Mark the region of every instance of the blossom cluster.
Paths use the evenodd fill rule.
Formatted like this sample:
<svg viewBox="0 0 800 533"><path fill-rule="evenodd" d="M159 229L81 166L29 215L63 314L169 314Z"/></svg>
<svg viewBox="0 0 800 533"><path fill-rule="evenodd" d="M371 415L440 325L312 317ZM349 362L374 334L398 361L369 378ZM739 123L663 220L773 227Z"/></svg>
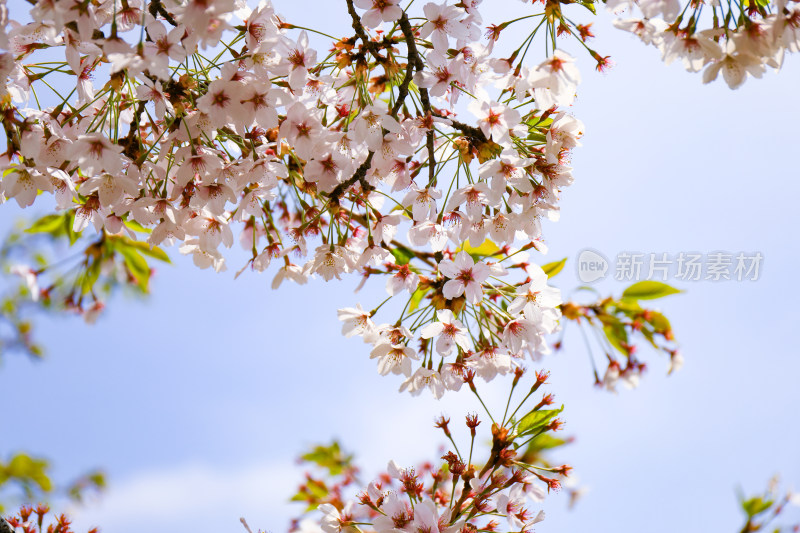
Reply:
<svg viewBox="0 0 800 533"><path fill-rule="evenodd" d="M490 450L478 445L480 430L489 429L476 414L467 414L464 421L470 436L468 448L458 446L454 435L458 430L448 417L442 415L434 422L450 442L449 448L442 448L440 461L423 463L413 468L400 467L394 460L372 483L362 484L359 470L334 442L331 446L317 446L300 459L323 472L321 476L310 472L292 500L308 503L307 513L313 510L319 519L297 517L289 530L305 533L338 533L365 529L379 533L434 531L445 533L488 531L529 531L545 518L540 506L550 491L559 490L572 469L567 465L552 465L540 452L546 447L556 447L564 442L550 435L564 424L557 416L562 410L545 408L553 403L553 394L547 394L523 417L521 408L546 381L547 373L536 373L531 388L515 409L492 417ZM512 389L524 382L522 371L517 371ZM365 485L365 489L355 494L352 488Z"/></svg>
<svg viewBox="0 0 800 533"><path fill-rule="evenodd" d="M658 47L666 64L679 60L689 72L703 71L703 83L715 81L721 72L724 80L732 89L743 85L748 75L759 79L769 67L780 70L786 54L800 50L800 3L795 0L778 0L773 3L765 0L749 0L732 4L716 1L693 1L682 6L680 0L609 0L606 5L610 11L621 12L637 7L643 17L619 18L614 26L637 35L644 43Z"/></svg>
<svg viewBox="0 0 800 533"><path fill-rule="evenodd" d="M548 352L545 336L558 329L561 297L528 254L545 250L541 221L558 219L560 192L572 182L569 154L578 144L584 125L562 109L572 104L580 77L574 58L556 46L555 34L584 35L567 18L540 10L515 22L540 20L510 57L496 55L496 44L511 21L492 26L485 41L480 0L427 2L410 15L395 1L345 1L354 32L339 39L286 22L267 0L252 8L237 0L107 0L94 2L35 0L26 24L13 9L1 21L0 106L8 150L0 158L2 199L26 208L49 196L62 215L36 224L71 237L94 230L100 237L87 248L69 304L92 317L102 306L92 285L114 259L145 289L149 273L140 256L160 257L160 246L176 245L201 268L226 269L223 251L237 242L252 255L242 270L264 271L277 262L272 287L317 276L327 281L358 272L364 280L383 275L388 297L406 301L398 321L375 324L373 318L386 301L367 313L359 307L341 310L346 335L359 334L370 344L381 374L402 374L412 395L429 388L436 397L465 384L476 394L475 377L514 376L512 391L524 373L521 360ZM541 517L527 512L526 494L541 496L541 482L555 488L559 482L517 462L516 447L560 426L548 395L528 415L492 425L494 445L488 462L476 473L469 457L451 453L433 485L427 485L410 470L393 469L407 496L375 483L362 496L361 507L391 520L375 528L449 530L492 526L491 515L503 513L512 529L528 528ZM53 290L38 283L50 267L16 267L34 295L52 298ZM348 521L346 508L322 506L324 530L338 530ZM544 59L524 61L534 39L545 47ZM311 41L332 38L330 50L322 53ZM545 381L541 375L523 402Z"/></svg>
<svg viewBox="0 0 800 533"><path fill-rule="evenodd" d="M585 45L592 31L562 13L573 1L549 2L518 19L485 26L480 0L402 3L398 0L342 0L353 25L351 35L338 38L285 21L268 0L253 7L241 0L31 0L30 20L0 4L0 112L7 148L0 158L0 201L53 206L63 214L38 225L70 237L95 232L99 238L86 248L68 304L92 320L104 306L93 286L102 274L127 275L145 292L150 271L142 256L167 260L160 246L176 246L200 268L227 269L225 251L237 242L250 256L240 271L273 271L272 288L288 281L301 284L316 276L328 281L356 273L364 283L381 277L387 298L376 306L340 308L344 336L361 336L382 375L402 375L401 389L416 395L428 389L436 398L465 386L478 396L476 381L508 376L512 383L508 404L530 361L537 361L552 348L548 339L567 319L597 327L609 340L608 369L595 373L596 381L612 391L618 382L635 385L643 369L628 335L638 331L680 365L679 352L655 341L672 341L670 323L629 298L582 305L565 302L549 280L564 264L538 264L537 253L546 252L541 221L558 219L561 193L573 180L569 153L580 144L584 124L565 110L573 103L580 78L575 59L558 46L557 38L574 37L601 69L609 61ZM322 532L335 533L366 523L378 532L423 531L446 533L499 530L501 516L510 531L527 531L543 517L533 508L570 468L537 465L526 457L526 446L562 425L549 394L524 416L516 412L547 378L541 371L517 409L491 421L492 449L482 467L472 464L477 416L466 417L472 438L469 455L459 453L444 417L437 423L454 445L441 468L403 469L392 463L386 476L368 486L355 502L322 502ZM53 291L39 282L50 267L17 266L13 271L24 279L33 297L52 298ZM508 26L528 22L531 29L509 56L501 56L499 42ZM710 53L694 65L734 71L721 57ZM677 29L663 28L646 38L662 46ZM533 42L541 42L545 53L533 60L526 57ZM675 19L667 3L653 11ZM648 15L641 27L661 27ZM781 6L786 27L792 7ZM626 360L619 362L609 354L616 349ZM764 25L780 15L764 15Z"/></svg>
<svg viewBox="0 0 800 533"><path fill-rule="evenodd" d="M136 279L143 277L129 242L144 233L150 247L176 245L201 268L226 269L223 251L238 242L252 255L243 269L264 271L275 261L274 289L286 280L304 284L313 275L330 281L349 273L386 276L388 296L408 299L398 322L372 325L372 315L357 308L342 310L346 334L359 333L371 344L381 372L403 374L412 394L428 386L437 397L476 373L485 379L511 372L526 353L534 357L548 351L544 336L558 328L559 291L547 287L545 273L528 258L528 250L544 251L541 221L558 219L560 192L573 181L568 157L582 133L583 123L558 108L572 104L580 77L573 57L555 47L555 34L584 35L565 17L544 11L491 27L484 41L479 1L427 3L418 8L422 17L412 17L395 2L347 1L354 35L335 40L326 56L311 45L315 30L299 29L282 19L268 0L253 8L234 0L59 2L35 1L28 24L6 17L2 21L2 115L8 150L2 155L2 197L27 208L51 192L56 209L67 211L73 234L92 228L102 237L87 251L86 268L103 271L102 261L125 245L124 265ZM511 57L495 57L496 43L510 23L541 19ZM84 293L96 298L94 270L80 279L80 297L68 296L70 305L94 316L102 301L84 303ZM531 63L524 56L542 27L547 59ZM34 296L45 268L18 267Z"/></svg>
<svg viewBox="0 0 800 533"><path fill-rule="evenodd" d="M66 515L61 514L51 517L47 515L51 512L49 506L40 504L35 507L29 506L22 506L16 515L7 517L7 520L0 516L0 533L45 533L75 533L71 526L72 522ZM87 533L97 533L99 529L93 528Z"/></svg>
<svg viewBox="0 0 800 533"><path fill-rule="evenodd" d="M561 295L559 290L548 285L548 276L539 266L520 260L527 252L519 252L512 257L518 261L506 268L501 262L483 260L475 261L467 251L461 250L450 259L442 259L435 270L424 271L419 274L402 267L388 279L387 290L391 295L407 289L410 305L417 299L428 298L432 304L409 310L408 304L397 322L377 324L371 319L374 314L358 307L341 309L338 316L344 321L343 332L346 336L358 335L372 345L371 357L377 360L379 374L391 373L407 377L400 389L416 394L427 388L438 398L447 390L459 390L465 382L477 376L488 382L497 376L511 374L523 367L525 359L537 360L549 351L546 336L557 331L560 314ZM519 270L524 282L517 284L507 283L501 278L509 274L509 270Z"/></svg>

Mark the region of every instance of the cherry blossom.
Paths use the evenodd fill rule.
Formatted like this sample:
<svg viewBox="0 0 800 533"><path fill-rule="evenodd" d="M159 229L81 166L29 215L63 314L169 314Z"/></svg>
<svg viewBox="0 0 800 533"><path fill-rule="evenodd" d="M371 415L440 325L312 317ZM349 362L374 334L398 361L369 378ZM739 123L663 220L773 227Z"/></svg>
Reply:
<svg viewBox="0 0 800 533"><path fill-rule="evenodd" d="M575 179L569 161L584 132L584 124L570 113L582 77L577 66L586 59L603 70L610 60L588 46L589 25L572 21L591 15L584 5L524 2L527 16L507 21L482 0L401 3L397 0L345 0L350 25L326 31L302 27L282 17L271 1L263 0L254 8L239 0L91 2L31 0L30 17L0 9L0 98L7 141L1 164L0 202L13 199L22 207L56 204L55 227L85 245L83 280L98 257L97 272L112 272L108 258L124 265L112 273L121 279L148 278L151 269L130 267L120 249L157 257L173 246L200 268L223 272L233 260L235 276L272 271L271 287L342 280L385 288L387 299L338 309L344 337L359 337L381 375L412 395L475 394L481 403L476 377L511 381L511 393L528 372L531 395L547 380L545 372L529 372L527 357L540 362L567 319L585 324L620 324L626 335L642 330L662 344L675 371L683 361L664 322L647 310L610 313L611 302L589 306L565 301L542 267L548 261L541 220L558 220L561 197ZM379 533L498 531L501 519L516 531L528 531L544 516L526 504L558 485L569 469L537 470L514 452L525 410L483 425L493 441L488 462L451 452L443 457L448 469L430 470L435 486L411 470L390 466L390 475L370 484L357 503L340 493L317 507L318 520L298 526L309 533L349 531L368 520ZM679 18L684 7L679 0L609 1L608 7L641 11L615 23L660 50L665 62L679 61L708 82L721 75L732 88L783 64L783 56L800 48L798 3L781 1L779 9L728 11L731 26L694 27ZM625 339L615 339L619 351L595 377L603 387L636 386L644 369ZM75 283L60 300L90 321L106 307L90 288ZM51 269L16 268L33 298L49 296ZM541 17L517 43L506 27ZM480 423L476 415L465 418L473 443ZM551 417L535 431L556 431L563 423ZM530 413L552 404L552 396L545 395ZM563 49L586 50L574 58ZM581 47L561 46L574 38Z"/></svg>
<svg viewBox="0 0 800 533"><path fill-rule="evenodd" d="M361 16L361 20L365 26L372 28L379 26L383 22L393 22L400 18L403 12L400 6L400 0L354 0L355 5L367 11Z"/></svg>
<svg viewBox="0 0 800 533"><path fill-rule="evenodd" d="M429 339L437 336L436 349L439 354L445 356L449 355L455 346L457 346L464 350L469 350L469 343L464 324L459 321L450 310L444 309L436 312L437 321L430 324L421 330L420 335L422 339Z"/></svg>
<svg viewBox="0 0 800 533"><path fill-rule="evenodd" d="M455 261L445 260L440 262L438 268L442 274L451 279L444 284L443 291L444 298L451 299L466 294L467 300L473 303L479 302L483 297L482 283L490 276L489 268L483 263L475 263L471 256L465 251L461 251L455 256Z"/></svg>

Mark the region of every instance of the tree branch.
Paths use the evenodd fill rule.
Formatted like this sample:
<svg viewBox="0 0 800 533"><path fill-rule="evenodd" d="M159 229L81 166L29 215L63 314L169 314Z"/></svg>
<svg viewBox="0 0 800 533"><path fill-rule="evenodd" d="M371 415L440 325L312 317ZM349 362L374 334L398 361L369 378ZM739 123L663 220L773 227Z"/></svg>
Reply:
<svg viewBox="0 0 800 533"><path fill-rule="evenodd" d="M357 37L363 42L363 48L369 52L378 62L382 62L385 59L379 55L376 49L376 43L370 39L362 23L353 3L353 0L346 0L349 14L350 14L352 21L352 25Z"/></svg>
<svg viewBox="0 0 800 533"><path fill-rule="evenodd" d="M423 64L417 53L413 34L405 11L400 22L404 35L409 42L409 61L404 79L400 86L397 100L391 110L391 116L396 117L408 94L410 84L413 78L415 66ZM343 194L352 186L360 182L364 191L368 190L370 186L366 181L366 174L370 167L375 152L370 151L366 160L361 164L352 177L336 186L329 195L330 200L337 203ZM353 4L353 0L346 0L349 13L352 19L352 26L358 38L362 40L363 46L375 55L377 54L372 47L373 43L369 39ZM430 144L429 151L432 147L432 141Z"/></svg>
<svg viewBox="0 0 800 533"><path fill-rule="evenodd" d="M125 138L118 140L118 144L124 147L123 153L134 161L139 157L134 146L134 141L138 141L137 137L141 120L141 116L145 109L145 101L141 101L140 100L134 113L134 118L130 125L128 134ZM136 149L139 145L139 142L136 143Z"/></svg>
<svg viewBox="0 0 800 533"><path fill-rule="evenodd" d="M149 7L149 11L154 18L158 18L159 14L169 23L173 26L178 26L177 22L172 16L166 9L161 0L151 0Z"/></svg>
<svg viewBox="0 0 800 533"><path fill-rule="evenodd" d="M404 99L408 91L408 86L413 76L412 66L418 73L424 69L424 64L421 58L415 42L416 37L408 19L407 14L403 12L399 24L405 38L408 50L408 67L403 84L400 89L400 93ZM436 164L435 157L434 134L432 126L426 134L426 145L429 158L428 162L429 174L429 185L435 184L436 180L435 166ZM427 88L420 88L420 98L423 108L424 113L429 116L432 114L432 109ZM394 107L401 105L402 100L398 94L398 100Z"/></svg>
<svg viewBox="0 0 800 533"><path fill-rule="evenodd" d="M353 0L346 0L348 11L352 19L352 26L355 31L357 36L365 43L371 42L361 22L360 18L355 9L354 5Z"/></svg>
<svg viewBox="0 0 800 533"><path fill-rule="evenodd" d="M329 195L330 201L338 203L342 195L352 186L356 183L361 183L362 190L367 191L370 187L369 183L366 180L366 174L370 167L374 154L375 153L370 151L365 161L361 164L352 177L336 186Z"/></svg>
<svg viewBox="0 0 800 533"><path fill-rule="evenodd" d="M482 130L476 127L470 126L461 122L457 121L438 113L434 112L433 116L444 119L449 120L452 127L460 131L473 140L483 143L488 141Z"/></svg>

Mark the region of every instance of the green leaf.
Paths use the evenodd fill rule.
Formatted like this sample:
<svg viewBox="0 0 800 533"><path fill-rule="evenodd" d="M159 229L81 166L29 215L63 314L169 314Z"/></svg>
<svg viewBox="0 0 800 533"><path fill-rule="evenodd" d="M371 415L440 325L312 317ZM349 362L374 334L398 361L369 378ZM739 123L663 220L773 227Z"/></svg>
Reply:
<svg viewBox="0 0 800 533"><path fill-rule="evenodd" d="M486 239L480 246L472 246L469 240L466 240L461 248L461 250L465 251L474 258L481 258L495 255L500 252L500 248L495 243L488 239Z"/></svg>
<svg viewBox="0 0 800 533"><path fill-rule="evenodd" d="M654 332L645 327L640 330L641 333L652 346L657 350L661 349L655 341Z"/></svg>
<svg viewBox="0 0 800 533"><path fill-rule="evenodd" d="M315 446L311 451L301 456L302 460L313 463L323 468L326 468L331 476L339 475L347 467L351 464L352 456L346 455L342 452L338 442L334 441L331 445L327 446L319 445Z"/></svg>
<svg viewBox="0 0 800 533"><path fill-rule="evenodd" d="M546 136L536 130L533 130L532 132L528 134L527 139L533 141L543 143L547 142L546 141Z"/></svg>
<svg viewBox="0 0 800 533"><path fill-rule="evenodd" d="M123 236L114 236L108 239L108 243L109 247L117 252L121 255L126 268L131 275L136 281L139 288L144 292L148 292L148 288L151 272L148 263L139 252L150 252L149 247L146 243L142 243L135 241ZM145 249L141 248L143 244Z"/></svg>
<svg viewBox="0 0 800 533"><path fill-rule="evenodd" d="M73 230L75 215L75 211L70 209L64 216L64 220L63 220L65 232L69 239L71 245L75 244L81 234L80 232L76 232Z"/></svg>
<svg viewBox="0 0 800 533"><path fill-rule="evenodd" d="M291 497L290 501L304 502L309 504L306 510L308 512L317 508L328 495L330 491L324 481L308 477L305 483L296 494Z"/></svg>
<svg viewBox="0 0 800 533"><path fill-rule="evenodd" d="M121 251L126 248L132 248L142 254L159 260L167 263L171 263L168 254L162 249L156 246L151 247L148 243L131 239L126 236L114 235L108 237L109 241L113 247Z"/></svg>
<svg viewBox="0 0 800 533"><path fill-rule="evenodd" d="M123 257L124 264L130 273L136 280L139 287L143 292L147 292L151 273L148 263L133 247L118 247L117 249Z"/></svg>
<svg viewBox="0 0 800 533"><path fill-rule="evenodd" d="M566 445L569 442L560 438L554 437L546 433L537 437L530 442L525 450L525 454L538 453L542 451L559 447Z"/></svg>
<svg viewBox="0 0 800 533"><path fill-rule="evenodd" d="M25 230L26 233L49 233L55 235L59 234L63 229L64 219L64 215L52 214L41 218L34 222L30 227Z"/></svg>
<svg viewBox="0 0 800 533"><path fill-rule="evenodd" d="M600 294L598 290L593 287L586 285L581 285L583 286L579 286L573 291L578 292L583 291L592 293L599 296Z"/></svg>
<svg viewBox="0 0 800 533"><path fill-rule="evenodd" d="M81 234L73 231L73 227L75 214L74 210L70 210L62 214L52 214L41 218L34 222L30 227L25 230L26 233L48 233L56 237L66 235L69 239L71 245L75 243Z"/></svg>
<svg viewBox="0 0 800 533"><path fill-rule="evenodd" d="M629 316L638 315L642 312L642 308L636 300L621 300L614 302L610 302L610 305L612 305L619 311Z"/></svg>
<svg viewBox="0 0 800 533"><path fill-rule="evenodd" d="M620 321L614 317L609 316L605 318L601 316L601 321L604 323L603 330L608 340L613 347L623 354L629 355L629 351L626 347L629 343L627 331L621 321Z"/></svg>
<svg viewBox="0 0 800 533"><path fill-rule="evenodd" d="M644 300L661 298L673 294L680 293L681 291L667 284L656 281L641 281L630 286L622 293L622 298L633 300Z"/></svg>
<svg viewBox="0 0 800 533"><path fill-rule="evenodd" d="M596 9L593 2L579 2L581 5L590 11L595 15L597 14Z"/></svg>
<svg viewBox="0 0 800 533"><path fill-rule="evenodd" d="M414 254L411 250L401 246L396 247L391 249L391 253L395 258L397 264L401 266L409 263L412 258L413 260Z"/></svg>
<svg viewBox="0 0 800 533"><path fill-rule="evenodd" d="M549 424L555 417L563 411L564 407L563 404L559 409L543 410L539 410L531 411L520 420L517 426L517 433L521 435L526 433L535 431Z"/></svg>
<svg viewBox="0 0 800 533"><path fill-rule="evenodd" d="M171 263L169 257L165 251L159 247L155 246L151 247L148 243L139 241L130 241L129 246L136 249L140 253L167 263Z"/></svg>
<svg viewBox="0 0 800 533"><path fill-rule="evenodd" d="M553 277L562 271L565 265L567 258L566 257L559 261L548 263L542 266L542 269L549 278Z"/></svg>
<svg viewBox="0 0 800 533"><path fill-rule="evenodd" d="M411 313L417 309L423 298L425 294L429 291L430 287L426 286L425 288L418 288L413 294L409 305L408 312Z"/></svg>
<svg viewBox="0 0 800 533"><path fill-rule="evenodd" d="M100 261L95 261L88 266L81 282L82 294L88 294L93 291L94 286L100 275Z"/></svg>
<svg viewBox="0 0 800 533"><path fill-rule="evenodd" d="M529 129L534 128L548 128L553 123L553 119L551 117L543 118L544 115L539 116L535 116L529 119L524 122L529 126Z"/></svg>
<svg viewBox="0 0 800 533"><path fill-rule="evenodd" d="M132 230L139 233L152 233L152 230L143 226L138 222L134 220L126 220L122 223L127 227Z"/></svg>
<svg viewBox="0 0 800 533"><path fill-rule="evenodd" d="M25 454L16 454L8 463L4 468L0 464L0 479L14 479L26 486L34 484L41 490L45 492L52 490L52 483L46 472L48 465L46 461L39 459L34 459Z"/></svg>
<svg viewBox="0 0 800 533"><path fill-rule="evenodd" d="M770 500L766 500L759 496L742 501L741 505L748 517L753 517L767 510L772 506L774 502Z"/></svg>
<svg viewBox="0 0 800 533"><path fill-rule="evenodd" d="M629 338L625 326L620 319L613 315L609 314L602 314L597 317L603 323L603 331L611 345L620 352L629 356L629 352L625 346L629 345Z"/></svg>
<svg viewBox="0 0 800 533"><path fill-rule="evenodd" d="M670 322L662 313L655 311L650 311L649 314L648 321L652 326L656 332L663 334L672 330Z"/></svg>

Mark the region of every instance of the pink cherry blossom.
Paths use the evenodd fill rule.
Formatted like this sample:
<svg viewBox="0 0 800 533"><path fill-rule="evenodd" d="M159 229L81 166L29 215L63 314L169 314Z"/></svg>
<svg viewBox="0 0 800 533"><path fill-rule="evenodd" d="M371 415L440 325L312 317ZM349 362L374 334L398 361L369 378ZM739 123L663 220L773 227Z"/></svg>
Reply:
<svg viewBox="0 0 800 533"><path fill-rule="evenodd" d="M443 285L443 295L448 299L453 299L465 294L468 302L475 304L483 299L483 290L482 285L490 275L489 269L482 261L476 264L467 251L460 251L455 257L455 262L447 259L441 261L438 266L440 272L445 276L451 279Z"/></svg>

